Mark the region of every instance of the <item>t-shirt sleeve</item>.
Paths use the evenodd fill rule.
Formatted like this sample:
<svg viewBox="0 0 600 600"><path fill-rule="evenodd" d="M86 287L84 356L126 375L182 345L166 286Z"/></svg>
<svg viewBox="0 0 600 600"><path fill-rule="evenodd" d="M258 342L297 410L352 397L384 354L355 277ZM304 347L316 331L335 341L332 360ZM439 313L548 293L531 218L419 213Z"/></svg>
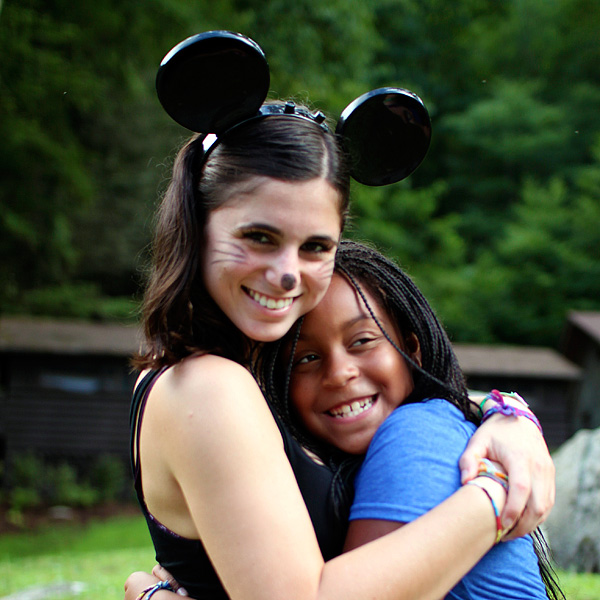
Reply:
<svg viewBox="0 0 600 600"><path fill-rule="evenodd" d="M429 401L401 406L392 413L376 432L355 482L355 497L349 519L376 519L400 522L410 522L442 502L461 486L458 461L476 426L467 421L458 409L445 400L435 399Z"/></svg>

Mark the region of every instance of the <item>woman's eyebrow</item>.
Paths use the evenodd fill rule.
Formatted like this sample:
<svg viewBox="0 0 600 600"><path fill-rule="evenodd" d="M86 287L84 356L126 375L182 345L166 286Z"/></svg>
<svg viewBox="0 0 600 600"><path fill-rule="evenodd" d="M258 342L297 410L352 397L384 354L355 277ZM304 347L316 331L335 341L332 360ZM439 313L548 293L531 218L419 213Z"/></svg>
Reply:
<svg viewBox="0 0 600 600"><path fill-rule="evenodd" d="M275 234L281 234L281 230L273 225L267 223L255 222L246 223L242 224L237 228L241 230L246 229L259 229L268 231Z"/></svg>

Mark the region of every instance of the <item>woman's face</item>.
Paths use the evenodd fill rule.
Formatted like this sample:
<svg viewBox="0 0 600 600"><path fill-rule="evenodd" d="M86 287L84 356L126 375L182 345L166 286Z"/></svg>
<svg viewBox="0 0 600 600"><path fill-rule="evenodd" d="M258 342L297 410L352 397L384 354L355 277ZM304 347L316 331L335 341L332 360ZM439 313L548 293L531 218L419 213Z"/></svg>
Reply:
<svg viewBox="0 0 600 600"><path fill-rule="evenodd" d="M297 319L316 306L325 293L331 279L336 251L341 231L338 193L326 180L318 178L304 182L286 182L265 177L256 177L237 188L224 204L210 213L206 227L206 248L203 259L205 284L209 293L228 317L245 335L254 340L267 342L282 338Z"/></svg>
<svg viewBox="0 0 600 600"><path fill-rule="evenodd" d="M405 400L414 387L412 375L408 364L383 335L353 287L341 275L335 274L324 298L315 309L304 318L294 358L290 388L291 399L302 422L312 434L349 453L364 454L376 430L386 417ZM417 338L412 333L406 343L399 335L397 329L372 296L364 290L368 302L384 329L398 346L420 360Z"/></svg>

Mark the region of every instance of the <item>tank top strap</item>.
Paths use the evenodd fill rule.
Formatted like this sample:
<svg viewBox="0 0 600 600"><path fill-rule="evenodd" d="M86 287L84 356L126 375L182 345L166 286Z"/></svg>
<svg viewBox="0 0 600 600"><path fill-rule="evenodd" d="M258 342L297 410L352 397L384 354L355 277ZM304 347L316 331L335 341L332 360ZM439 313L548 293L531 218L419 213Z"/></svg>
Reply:
<svg viewBox="0 0 600 600"><path fill-rule="evenodd" d="M140 435L142 419L150 390L158 378L168 367L164 367L158 370L151 370L146 374L136 387L133 393L130 411L130 460L134 481L135 488L141 495L141 483L139 458L140 442Z"/></svg>

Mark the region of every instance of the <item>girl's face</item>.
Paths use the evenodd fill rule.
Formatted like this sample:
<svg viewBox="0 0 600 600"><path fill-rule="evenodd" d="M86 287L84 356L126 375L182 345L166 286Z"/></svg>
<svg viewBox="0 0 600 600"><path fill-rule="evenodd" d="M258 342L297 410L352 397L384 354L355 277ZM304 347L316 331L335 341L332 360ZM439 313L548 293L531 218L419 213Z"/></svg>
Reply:
<svg viewBox="0 0 600 600"><path fill-rule="evenodd" d="M210 213L206 226L206 249L203 260L205 282L208 292L231 321L250 339L267 342L279 339L288 331L296 320L317 305L328 287L333 270L335 254L341 232L338 192L325 180L318 178L304 182L286 182L265 177L256 177L237 188L224 204Z"/></svg>
<svg viewBox="0 0 600 600"><path fill-rule="evenodd" d="M291 399L303 423L311 433L346 452L354 454L364 454L376 430L386 417L405 400L414 387L411 371L408 364L383 335L353 287L340 275L334 274L330 287L320 304L305 317L294 357L290 389ZM370 294L364 290L368 302L384 329L397 345L419 362L420 354L417 338L412 333L406 341L402 339L393 323Z"/></svg>

